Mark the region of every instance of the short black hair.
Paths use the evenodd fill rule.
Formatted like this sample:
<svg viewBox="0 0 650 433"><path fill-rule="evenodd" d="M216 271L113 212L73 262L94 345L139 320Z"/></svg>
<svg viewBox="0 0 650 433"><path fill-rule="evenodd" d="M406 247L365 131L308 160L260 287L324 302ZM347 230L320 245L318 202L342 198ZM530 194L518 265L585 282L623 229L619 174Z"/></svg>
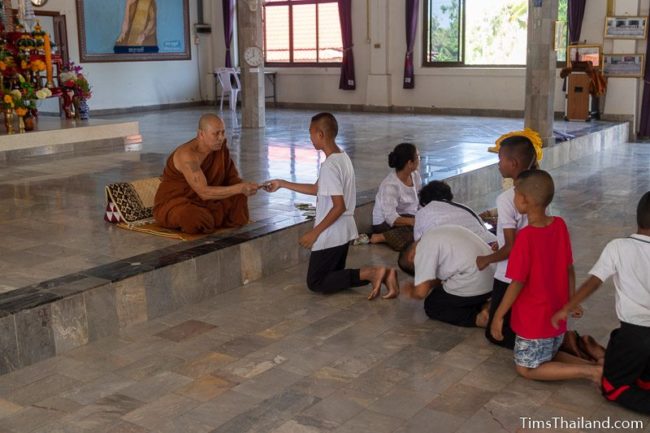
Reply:
<svg viewBox="0 0 650 433"><path fill-rule="evenodd" d="M398 265L401 270L409 275L414 276L414 263L407 261L407 255L411 249L415 248L416 243L411 241L399 254L398 261Z"/></svg>
<svg viewBox="0 0 650 433"><path fill-rule="evenodd" d="M538 168L537 165L536 152L532 142L528 137L518 135L505 138L500 144L500 148L508 157L516 159L523 168L527 169L534 169Z"/></svg>
<svg viewBox="0 0 650 433"><path fill-rule="evenodd" d="M415 145L411 143L404 142L397 145L392 152L391 151L388 157L388 164L390 168L394 168L398 171L402 170L406 164L410 161L414 161L417 157L417 149Z"/></svg>
<svg viewBox="0 0 650 433"><path fill-rule="evenodd" d="M319 129L323 132L323 134L329 138L336 138L338 131L338 123L334 115L328 112L322 112L315 115L311 118L311 124L318 124Z"/></svg>
<svg viewBox="0 0 650 433"><path fill-rule="evenodd" d="M554 195L554 183L550 174L543 170L526 170L519 175L515 185L516 190L531 198L536 204L546 207L552 202Z"/></svg>
<svg viewBox="0 0 650 433"><path fill-rule="evenodd" d="M641 198L638 204L637 209L637 224L639 228L645 230L650 229L650 191L647 191Z"/></svg>
<svg viewBox="0 0 650 433"><path fill-rule="evenodd" d="M453 201L453 194L450 187L445 181L435 180L430 182L422 188L419 194L419 201L421 206L424 207L432 201L442 201L444 200L449 201Z"/></svg>

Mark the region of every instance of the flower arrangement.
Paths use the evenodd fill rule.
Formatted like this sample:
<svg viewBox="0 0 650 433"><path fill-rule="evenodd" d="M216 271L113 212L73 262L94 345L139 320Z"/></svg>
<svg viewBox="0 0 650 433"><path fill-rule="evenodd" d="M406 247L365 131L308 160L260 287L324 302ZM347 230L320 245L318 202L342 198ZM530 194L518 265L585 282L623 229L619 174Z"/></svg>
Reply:
<svg viewBox="0 0 650 433"><path fill-rule="evenodd" d="M2 105L4 109L15 109L17 116L24 116L29 113L36 113L36 99L44 99L52 95L51 91L46 88L35 90L33 84L25 80L21 74L17 74L19 81L19 87L11 90L5 91L2 97Z"/></svg>
<svg viewBox="0 0 650 433"><path fill-rule="evenodd" d="M63 71L60 75L61 86L65 89L73 91L75 97L86 100L92 97L91 87L88 81L82 72L82 67L71 62L63 67Z"/></svg>

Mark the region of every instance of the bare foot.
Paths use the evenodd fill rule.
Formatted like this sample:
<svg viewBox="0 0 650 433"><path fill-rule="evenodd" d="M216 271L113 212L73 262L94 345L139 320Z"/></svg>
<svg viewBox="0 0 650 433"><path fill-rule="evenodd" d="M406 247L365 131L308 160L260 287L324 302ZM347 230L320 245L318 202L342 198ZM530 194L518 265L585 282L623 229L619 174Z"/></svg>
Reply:
<svg viewBox="0 0 650 433"><path fill-rule="evenodd" d="M372 289L367 299L372 300L379 296L381 292L382 283L386 275L387 271L386 267L378 267L374 268L371 268L370 274L367 278L363 278L370 281L372 285Z"/></svg>
<svg viewBox="0 0 650 433"><path fill-rule="evenodd" d="M600 386L601 384L602 377L603 371L603 366L599 365L594 365L592 370L593 372L590 378L594 383Z"/></svg>
<svg viewBox="0 0 650 433"><path fill-rule="evenodd" d="M477 314L475 322L476 327L482 328L486 328L489 320L489 310L488 308L484 308Z"/></svg>
<svg viewBox="0 0 650 433"><path fill-rule="evenodd" d="M600 345L594 338L588 335L583 335L578 342L578 346L600 365L603 365L604 361L605 353L605 348Z"/></svg>
<svg viewBox="0 0 650 433"><path fill-rule="evenodd" d="M385 241L385 236L382 234L372 234L370 238L370 242L371 244L384 243Z"/></svg>
<svg viewBox="0 0 650 433"><path fill-rule="evenodd" d="M383 295L381 299L391 299L396 298L399 294L399 286L396 269L391 268L387 271L384 283L388 290L387 294Z"/></svg>

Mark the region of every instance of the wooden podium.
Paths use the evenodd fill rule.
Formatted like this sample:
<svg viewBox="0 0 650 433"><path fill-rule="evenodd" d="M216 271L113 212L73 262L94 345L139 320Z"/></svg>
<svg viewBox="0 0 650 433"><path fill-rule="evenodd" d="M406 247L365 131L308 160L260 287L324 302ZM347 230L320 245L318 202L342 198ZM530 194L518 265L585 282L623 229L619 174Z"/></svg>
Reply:
<svg viewBox="0 0 650 433"><path fill-rule="evenodd" d="M566 111L565 116L565 120L578 121L587 121L591 120L590 110L591 104L591 96L589 91L591 82L591 78L586 73L580 72L572 72L567 78Z"/></svg>

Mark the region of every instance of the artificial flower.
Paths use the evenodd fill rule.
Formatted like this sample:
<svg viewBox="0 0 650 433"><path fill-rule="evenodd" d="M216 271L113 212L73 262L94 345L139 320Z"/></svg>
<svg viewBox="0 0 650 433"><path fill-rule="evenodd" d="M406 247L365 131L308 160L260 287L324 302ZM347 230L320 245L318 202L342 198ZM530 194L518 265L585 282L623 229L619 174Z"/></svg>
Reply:
<svg viewBox="0 0 650 433"><path fill-rule="evenodd" d="M66 72L62 72L59 77L60 81L64 83L64 84L70 81L72 81L76 79L76 75L74 72L70 71L64 71Z"/></svg>

